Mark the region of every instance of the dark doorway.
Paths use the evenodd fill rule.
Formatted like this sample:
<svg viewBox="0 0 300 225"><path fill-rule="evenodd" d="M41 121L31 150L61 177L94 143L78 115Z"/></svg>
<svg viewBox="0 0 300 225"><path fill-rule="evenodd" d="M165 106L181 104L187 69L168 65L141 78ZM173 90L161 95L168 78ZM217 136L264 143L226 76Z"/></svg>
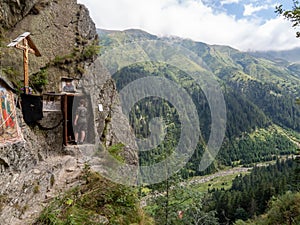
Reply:
<svg viewBox="0 0 300 225"><path fill-rule="evenodd" d="M66 145L74 144L75 138L75 128L73 124L75 118L76 110L79 105L79 101L84 98L87 103L88 115L88 128L86 132L86 137L84 143L88 144L93 144L95 139L94 125L93 118L94 118L90 96L86 95L68 93L63 96L62 101L62 109L64 117L64 138L63 142L65 146Z"/></svg>
<svg viewBox="0 0 300 225"><path fill-rule="evenodd" d="M75 96L67 95L67 133L68 143L73 143L74 139L74 135L73 122L72 118L73 118L72 112L74 97Z"/></svg>
<svg viewBox="0 0 300 225"><path fill-rule="evenodd" d="M64 145L73 144L74 140L74 134L72 116L72 112L74 97L73 95L69 95L67 94L63 96L62 101L62 108L64 119L64 133L63 135L64 139L63 141Z"/></svg>

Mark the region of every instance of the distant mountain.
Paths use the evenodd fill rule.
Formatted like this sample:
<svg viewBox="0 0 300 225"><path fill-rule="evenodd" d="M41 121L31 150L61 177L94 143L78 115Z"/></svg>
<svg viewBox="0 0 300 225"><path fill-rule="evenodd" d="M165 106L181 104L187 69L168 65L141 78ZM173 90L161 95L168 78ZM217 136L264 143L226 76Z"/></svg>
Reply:
<svg viewBox="0 0 300 225"><path fill-rule="evenodd" d="M291 50L279 51L263 51L249 52L249 54L255 57L262 58L264 58L270 60L287 67L292 71L296 73L297 75L300 74L300 48L295 48Z"/></svg>
<svg viewBox="0 0 300 225"><path fill-rule="evenodd" d="M200 86L185 72L178 68L185 68L192 73L200 70L208 79L213 73L218 81L224 95L227 111L226 136L216 162L209 168L212 170L219 165L231 165L246 164L275 159L276 155L293 153L297 148L296 143L300 138L300 106L295 104L295 100L300 94L300 83L299 68L283 60L278 60L276 54L271 54L267 57L258 54L242 52L227 46L209 45L199 42L175 37L163 38L152 35L140 30L112 31L98 30L103 55L114 49L121 49L108 58L101 58L115 72L113 76L116 82L117 89L121 90L128 84L139 78L152 76L168 78L182 87L188 92L196 106L200 122L201 132L201 137L196 150L187 167L188 175L203 174L197 168L210 133L211 114L208 102ZM146 165L150 161L161 160L163 154L171 154L163 152L167 149L172 149L177 145L180 134L180 123L175 109L167 102L156 98L152 99L147 98L139 102L130 115L130 121L135 131L137 137L148 137L150 133L149 121L163 113L166 130L166 135L164 139L164 143L152 151L140 153L140 163ZM177 48L183 48L202 61L198 66L191 63L191 56L180 54L161 44L165 42ZM168 63L163 59L171 59L170 62L177 62L177 64ZM296 59L291 52L290 57ZM160 59L151 61L145 59Z"/></svg>
<svg viewBox="0 0 300 225"><path fill-rule="evenodd" d="M256 57L263 57L272 60L282 60L286 62L286 61L290 63L300 63L300 48L295 48L290 50L274 51L260 51L250 52L248 53Z"/></svg>

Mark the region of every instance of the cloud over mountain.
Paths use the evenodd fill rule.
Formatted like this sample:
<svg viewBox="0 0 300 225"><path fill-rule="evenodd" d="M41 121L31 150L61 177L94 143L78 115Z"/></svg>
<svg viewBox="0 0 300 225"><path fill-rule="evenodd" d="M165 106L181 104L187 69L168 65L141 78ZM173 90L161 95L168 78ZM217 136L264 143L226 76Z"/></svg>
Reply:
<svg viewBox="0 0 300 225"><path fill-rule="evenodd" d="M122 30L132 28L142 29L148 32L158 35L177 36L187 38L212 44L229 45L240 50L278 50L289 49L300 46L300 41L295 36L295 31L291 26L291 24L275 14L275 4L274 0L266 0L262 1L250 0L224 0L220 1L212 0L127 0L112 0L108 1L100 0L79 0L79 2L84 4L89 8L92 17L99 28L107 29Z"/></svg>

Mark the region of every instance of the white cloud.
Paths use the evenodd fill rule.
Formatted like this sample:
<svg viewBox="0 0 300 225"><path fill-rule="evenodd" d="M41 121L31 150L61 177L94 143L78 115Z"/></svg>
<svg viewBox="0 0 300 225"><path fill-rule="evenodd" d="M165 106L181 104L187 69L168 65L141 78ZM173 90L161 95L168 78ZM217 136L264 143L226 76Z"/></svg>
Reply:
<svg viewBox="0 0 300 225"><path fill-rule="evenodd" d="M242 0L222 0L220 1L221 5L228 4L236 3L236 4L240 2Z"/></svg>
<svg viewBox="0 0 300 225"><path fill-rule="evenodd" d="M117 30L121 30L133 28L142 29L150 33L158 35L174 35L185 38L188 38L210 44L215 44L228 45L241 50L247 50L288 49L296 46L300 46L300 40L295 38L295 31L288 22L279 17L268 21L263 24L259 21L254 19L242 19L238 20L233 16L226 15L225 13L214 13L212 9L202 4L201 0L187 0L183 1L173 0L111 0L107 1L101 0L77 0L81 3L84 3L89 9L92 17L98 28Z"/></svg>
<svg viewBox="0 0 300 225"><path fill-rule="evenodd" d="M244 11L243 15L246 16L250 16L254 13L262 10L267 9L271 6L269 5L265 5L255 6L251 3L252 4L248 4L244 5Z"/></svg>
<svg viewBox="0 0 300 225"><path fill-rule="evenodd" d="M291 24L281 18L277 18L268 21L264 24L260 26L254 26L252 30L243 38L245 39L239 39L239 45L241 49L248 50L280 50L289 49L300 46L300 40L295 37L295 30L291 28Z"/></svg>

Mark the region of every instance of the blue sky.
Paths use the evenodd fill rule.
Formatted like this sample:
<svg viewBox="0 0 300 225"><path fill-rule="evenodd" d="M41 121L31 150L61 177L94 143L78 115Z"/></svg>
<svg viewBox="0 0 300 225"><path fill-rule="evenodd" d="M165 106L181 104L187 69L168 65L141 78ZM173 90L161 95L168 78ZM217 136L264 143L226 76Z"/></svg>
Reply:
<svg viewBox="0 0 300 225"><path fill-rule="evenodd" d="M292 0L185 0L78 0L78 3L82 3L88 8L97 28L110 29L110 30L141 29L153 34L160 36L177 36L207 43L208 44L215 44L228 45L243 51L266 50L280 50L291 49L295 47L300 47L300 40L295 37L296 30L292 28L291 23L276 15L275 12L275 6L281 4L286 8L291 8Z"/></svg>
<svg viewBox="0 0 300 225"><path fill-rule="evenodd" d="M269 0L213 0L202 0L203 4L213 8L215 12L223 12L229 15L235 16L237 20L245 18L250 19L254 17L262 19L262 22L276 17L276 14L274 12L276 5L282 4L286 8L291 8L292 0L281 1Z"/></svg>

